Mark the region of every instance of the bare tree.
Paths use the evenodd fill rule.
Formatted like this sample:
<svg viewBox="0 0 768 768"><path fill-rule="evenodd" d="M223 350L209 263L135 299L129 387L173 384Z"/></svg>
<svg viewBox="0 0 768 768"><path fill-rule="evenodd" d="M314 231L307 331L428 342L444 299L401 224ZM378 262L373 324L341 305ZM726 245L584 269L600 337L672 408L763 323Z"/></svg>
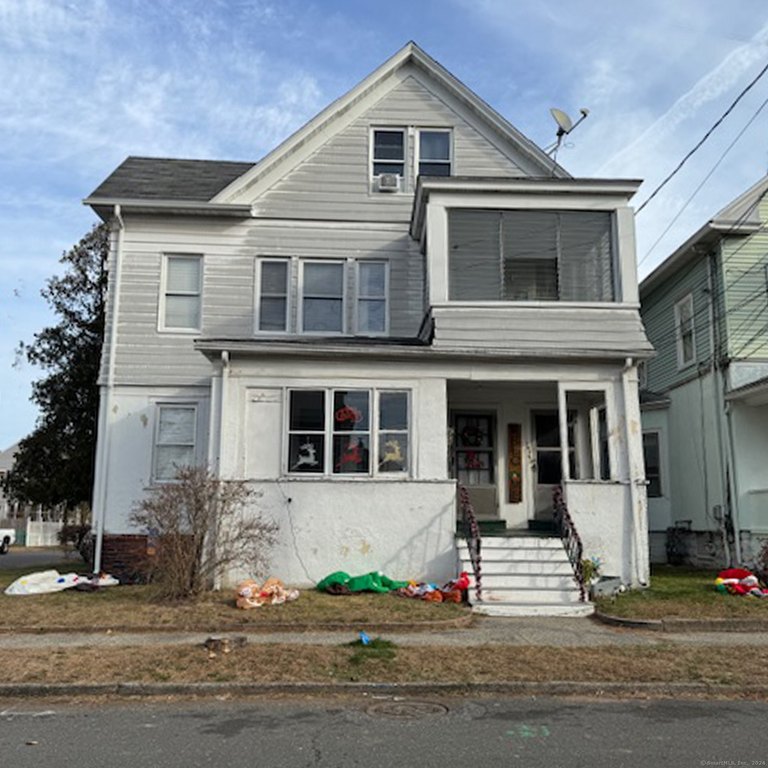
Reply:
<svg viewBox="0 0 768 768"><path fill-rule="evenodd" d="M279 525L266 519L248 503L256 496L245 481L221 480L205 467L187 467L179 470L175 482L158 485L137 507L131 517L131 522L157 538L157 551L150 575L159 588L162 597L173 599L196 598L212 586L216 577L234 567L242 568L255 575L264 573L268 564L269 551L275 542Z"/></svg>

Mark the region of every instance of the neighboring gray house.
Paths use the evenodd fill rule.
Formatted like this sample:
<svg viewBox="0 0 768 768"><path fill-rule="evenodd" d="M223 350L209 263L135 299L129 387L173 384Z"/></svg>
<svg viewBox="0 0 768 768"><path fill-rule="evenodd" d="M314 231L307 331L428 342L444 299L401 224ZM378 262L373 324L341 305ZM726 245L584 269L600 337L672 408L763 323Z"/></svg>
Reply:
<svg viewBox="0 0 768 768"><path fill-rule="evenodd" d="M768 201L768 177L764 178L712 218L640 284L643 321L657 355L647 363L643 397L643 424L648 480L651 559L662 562L667 559L668 528L673 528L670 559L706 565L751 562L762 538L768 535L768 329Z"/></svg>
<svg viewBox="0 0 768 768"><path fill-rule="evenodd" d="M412 42L256 164L129 158L86 200L112 228L108 317L100 382L102 397L94 502L101 558L133 545L129 517L133 505L154 484L171 480L178 464L207 463L225 478L247 478L260 493L259 505L281 524L272 572L290 583L309 584L338 569L354 573L381 570L393 577L444 580L456 574L457 481L465 484L483 521L519 535L552 515L552 489L560 483L589 555L602 558L605 570L634 585L648 580L647 527L636 364L651 353L639 316L632 210L628 203L639 182L608 179L575 179ZM573 612L572 578L537 560L543 540L508 536L485 548L487 601L510 612ZM513 588L492 570L517 559L530 570Z"/></svg>

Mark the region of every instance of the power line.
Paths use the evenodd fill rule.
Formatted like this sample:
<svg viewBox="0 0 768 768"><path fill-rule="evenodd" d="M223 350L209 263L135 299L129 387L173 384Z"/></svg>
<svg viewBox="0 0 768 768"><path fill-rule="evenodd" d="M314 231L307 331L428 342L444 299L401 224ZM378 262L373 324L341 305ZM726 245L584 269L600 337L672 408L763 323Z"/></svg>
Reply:
<svg viewBox="0 0 768 768"><path fill-rule="evenodd" d="M757 75L739 94L736 98L726 110L710 128L694 147L687 153L675 168L654 190L650 195L637 210L635 214L639 214L646 206L658 193L681 169L690 158L706 141L742 99L762 77L768 70L768 64L766 64Z"/></svg>
<svg viewBox="0 0 768 768"><path fill-rule="evenodd" d="M762 103L721 155L711 169L696 188L670 222L638 263L638 267L643 264L666 234L667 234L701 189L714 173L726 156L739 140L765 107L768 103L768 97Z"/></svg>

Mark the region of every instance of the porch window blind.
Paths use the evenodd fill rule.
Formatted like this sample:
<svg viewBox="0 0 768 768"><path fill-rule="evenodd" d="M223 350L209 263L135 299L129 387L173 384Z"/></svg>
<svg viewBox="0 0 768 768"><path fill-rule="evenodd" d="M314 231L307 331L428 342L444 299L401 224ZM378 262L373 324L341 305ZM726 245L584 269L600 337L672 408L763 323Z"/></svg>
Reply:
<svg viewBox="0 0 768 768"><path fill-rule="evenodd" d="M614 297L614 278L612 244L612 215L607 211L497 211L456 209L449 212L449 299L456 300L554 301L611 301Z"/></svg>

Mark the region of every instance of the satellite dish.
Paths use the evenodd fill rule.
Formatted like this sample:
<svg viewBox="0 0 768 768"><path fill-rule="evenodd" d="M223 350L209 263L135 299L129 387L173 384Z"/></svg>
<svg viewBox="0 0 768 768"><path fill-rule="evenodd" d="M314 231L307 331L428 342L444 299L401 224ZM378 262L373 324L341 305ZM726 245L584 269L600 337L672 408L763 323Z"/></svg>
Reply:
<svg viewBox="0 0 768 768"><path fill-rule="evenodd" d="M551 114L558 126L558 136L561 136L570 132L573 128L573 123L569 116L562 110L555 108L550 109Z"/></svg>
<svg viewBox="0 0 768 768"><path fill-rule="evenodd" d="M563 137L571 133L589 114L588 108L580 108L580 118L574 123L568 115L563 111L557 108L551 108L550 112L558 127L555 143L546 149L547 154L553 153L553 157L556 158L558 150L563 140Z"/></svg>

